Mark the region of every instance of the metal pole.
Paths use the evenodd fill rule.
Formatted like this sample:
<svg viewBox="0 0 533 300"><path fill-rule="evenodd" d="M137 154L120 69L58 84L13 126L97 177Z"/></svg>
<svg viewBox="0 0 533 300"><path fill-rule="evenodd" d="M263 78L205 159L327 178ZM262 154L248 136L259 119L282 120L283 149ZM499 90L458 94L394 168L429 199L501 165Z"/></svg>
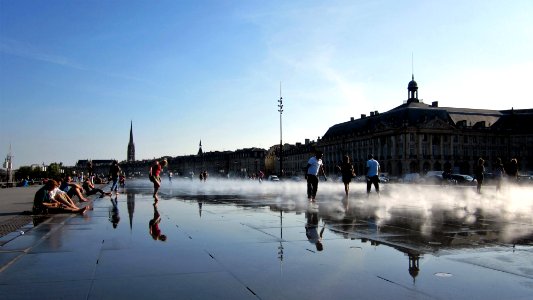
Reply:
<svg viewBox="0 0 533 300"><path fill-rule="evenodd" d="M283 152L282 133L282 119L283 107L283 103L282 101L283 99L281 95L281 81L280 84L280 97L278 101L279 102L278 107L279 108L278 111L280 114L280 147L279 151L280 171L280 177L284 176L283 175Z"/></svg>

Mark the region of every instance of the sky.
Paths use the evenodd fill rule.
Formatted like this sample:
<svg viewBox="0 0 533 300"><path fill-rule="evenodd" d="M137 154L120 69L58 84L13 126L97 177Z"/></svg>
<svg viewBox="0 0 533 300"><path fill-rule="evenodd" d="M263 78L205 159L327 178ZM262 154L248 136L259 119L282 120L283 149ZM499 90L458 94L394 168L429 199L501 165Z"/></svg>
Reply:
<svg viewBox="0 0 533 300"><path fill-rule="evenodd" d="M15 167L54 162L73 165L80 159L126 159L131 121L137 160L196 154L201 140L203 151L230 151L253 147L268 148L280 142L280 114L277 109L280 91L283 98L282 143L294 143L323 136L330 127L373 111L386 112L407 100L407 86L413 73L419 88L419 98L428 104L438 100L439 106L503 110L532 108L533 91L530 87L533 69L533 0L498 1L486 0L407 1L318 1L201 0L159 1L24 1L0 0L0 159L5 158L11 146Z"/></svg>

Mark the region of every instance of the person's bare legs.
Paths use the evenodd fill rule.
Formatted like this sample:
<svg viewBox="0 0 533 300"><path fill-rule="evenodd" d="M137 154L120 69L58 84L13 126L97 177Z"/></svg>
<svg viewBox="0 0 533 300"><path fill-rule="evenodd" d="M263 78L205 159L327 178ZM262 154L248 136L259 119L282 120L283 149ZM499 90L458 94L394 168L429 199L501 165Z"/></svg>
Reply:
<svg viewBox="0 0 533 300"><path fill-rule="evenodd" d="M71 205L69 206L76 209L80 209L79 208L75 203L74 200L67 195L65 195L65 200Z"/></svg>
<svg viewBox="0 0 533 300"><path fill-rule="evenodd" d="M154 178L154 192L153 197L156 198L157 196L158 191L160 187L160 185L161 185L159 180Z"/></svg>
<svg viewBox="0 0 533 300"><path fill-rule="evenodd" d="M348 195L349 191L349 183L344 183L345 191L346 195Z"/></svg>
<svg viewBox="0 0 533 300"><path fill-rule="evenodd" d="M64 210L69 212L83 214L87 211L89 207L87 205L86 207L74 209L74 208L67 207L61 208Z"/></svg>
<svg viewBox="0 0 533 300"><path fill-rule="evenodd" d="M54 203L46 204L47 207L57 211L57 210L62 211L73 213L77 213L84 214L89 208L89 206L84 207L82 208L67 206L67 204L63 203L64 202L57 200L53 200L55 201Z"/></svg>
<svg viewBox="0 0 533 300"><path fill-rule="evenodd" d="M56 194L55 200L64 206L67 207L74 209L79 209L79 207L77 207L68 195L64 194L62 195L58 194L57 196Z"/></svg>
<svg viewBox="0 0 533 300"><path fill-rule="evenodd" d="M82 191L79 187L75 187L75 191L77 196L79 197L81 203L82 202L88 202L89 200L83 196Z"/></svg>

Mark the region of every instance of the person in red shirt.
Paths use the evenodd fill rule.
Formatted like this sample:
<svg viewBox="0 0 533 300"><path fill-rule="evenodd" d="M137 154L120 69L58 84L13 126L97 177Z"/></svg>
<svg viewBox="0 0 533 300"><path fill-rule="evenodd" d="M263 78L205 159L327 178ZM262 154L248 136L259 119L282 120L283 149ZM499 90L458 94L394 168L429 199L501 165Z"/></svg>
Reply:
<svg viewBox="0 0 533 300"><path fill-rule="evenodd" d="M155 203L153 204L154 210L154 217L149 222L149 232L151 236L154 240L166 241L167 239L166 235L162 234L159 225L161 221L161 218L157 208L157 204Z"/></svg>
<svg viewBox="0 0 533 300"><path fill-rule="evenodd" d="M154 186L154 190L153 197L157 199L157 194L159 189L161 185L161 181L160 174L162 170L168 163L166 159L164 159L160 162L156 160L150 169L149 176L150 181L153 182Z"/></svg>

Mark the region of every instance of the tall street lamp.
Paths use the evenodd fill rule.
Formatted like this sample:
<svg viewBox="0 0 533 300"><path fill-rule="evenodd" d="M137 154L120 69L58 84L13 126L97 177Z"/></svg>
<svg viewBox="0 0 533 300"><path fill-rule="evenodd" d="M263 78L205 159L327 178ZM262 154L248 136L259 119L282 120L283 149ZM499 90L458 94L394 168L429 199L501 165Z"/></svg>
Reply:
<svg viewBox="0 0 533 300"><path fill-rule="evenodd" d="M280 114L280 147L279 152L280 172L280 177L284 176L283 175L283 150L282 145L283 147L282 140L282 123L283 103L283 99L281 95L281 81L280 83L280 96L278 102L278 111Z"/></svg>

